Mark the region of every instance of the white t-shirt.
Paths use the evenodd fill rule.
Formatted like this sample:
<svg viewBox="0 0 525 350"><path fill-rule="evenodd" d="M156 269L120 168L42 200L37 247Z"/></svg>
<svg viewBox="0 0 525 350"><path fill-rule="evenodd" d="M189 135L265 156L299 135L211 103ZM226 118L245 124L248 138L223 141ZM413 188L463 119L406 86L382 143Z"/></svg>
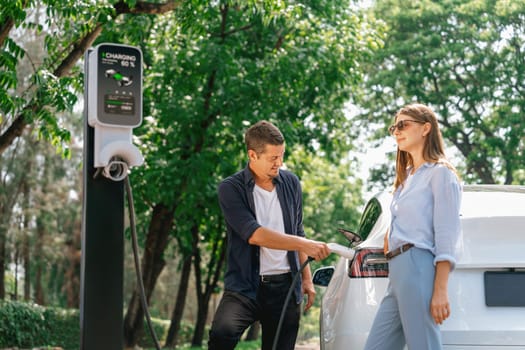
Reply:
<svg viewBox="0 0 525 350"><path fill-rule="evenodd" d="M283 216L279 200L275 189L270 192L256 185L254 186L254 200L257 220L260 225L281 233L285 232ZM287 256L287 251L260 247L260 275L266 275L279 274L289 272L290 268Z"/></svg>

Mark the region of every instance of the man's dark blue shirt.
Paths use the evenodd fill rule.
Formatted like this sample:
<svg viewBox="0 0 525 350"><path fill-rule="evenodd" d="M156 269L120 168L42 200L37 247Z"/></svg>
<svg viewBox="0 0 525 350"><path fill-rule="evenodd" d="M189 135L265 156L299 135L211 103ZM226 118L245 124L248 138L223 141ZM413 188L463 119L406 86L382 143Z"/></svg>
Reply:
<svg viewBox="0 0 525 350"><path fill-rule="evenodd" d="M218 189L219 203L227 224L228 241L227 264L227 270L225 276L225 290L237 292L254 300L256 299L260 279L259 274L260 270L259 247L248 243L248 241L256 229L261 226L256 219L254 198L253 193L255 182L248 165L246 168L227 178L220 183ZM279 174L273 181L282 210L285 230L286 234L305 236L302 220L302 192L300 182L297 176L289 171L280 169ZM300 265L298 253L290 250L287 255L292 274L297 273ZM298 283L295 289L296 303L302 302L302 292L301 283Z"/></svg>

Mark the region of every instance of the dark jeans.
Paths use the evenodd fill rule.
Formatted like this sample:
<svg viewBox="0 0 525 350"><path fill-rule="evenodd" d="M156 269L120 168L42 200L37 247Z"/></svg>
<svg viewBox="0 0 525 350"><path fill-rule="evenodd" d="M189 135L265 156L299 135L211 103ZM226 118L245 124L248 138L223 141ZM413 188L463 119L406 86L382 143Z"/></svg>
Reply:
<svg viewBox="0 0 525 350"><path fill-rule="evenodd" d="M258 293L257 300L253 300L235 292L225 291L217 309L212 324L209 336L208 350L225 350L234 349L246 329L255 321L260 320L262 331L262 350L271 350L285 299L291 285L291 277L283 281L261 282ZM301 309L301 305L295 303L295 298L293 294L288 305L280 331L277 349L282 350L293 350L298 332Z"/></svg>

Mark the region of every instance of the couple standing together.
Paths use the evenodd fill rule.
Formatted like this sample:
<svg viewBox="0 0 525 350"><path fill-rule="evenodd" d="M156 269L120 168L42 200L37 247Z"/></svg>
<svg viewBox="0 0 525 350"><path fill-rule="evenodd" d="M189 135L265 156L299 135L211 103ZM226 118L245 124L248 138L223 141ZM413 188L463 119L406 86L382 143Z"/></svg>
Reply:
<svg viewBox="0 0 525 350"><path fill-rule="evenodd" d="M268 121L261 121L249 127L244 136L249 161L246 168L223 180L218 187L219 203L226 221L228 237L227 268L224 279L225 290L212 322L208 345L210 350L223 350L234 349L246 329L255 321L260 321L262 329L262 350L271 350L288 290L294 288L294 297L283 313L283 320L276 345L278 350L293 350L298 332L303 294L307 297L305 311L311 307L316 294L308 265L299 271L309 256L319 262L331 253L326 243L305 238L302 220L302 192L299 180L292 172L281 168L285 151L285 140L279 129ZM449 274L454 269L461 247L461 233L459 215L462 188L454 167L446 160L443 141L436 116L430 108L421 104L410 104L398 110L389 131L397 140L396 174L391 205L392 222L385 236L385 253L389 262L389 284L373 324L365 350L401 350L406 344L410 350L442 349L439 325L450 316L447 286ZM301 273L301 282L292 287L292 280L296 273Z"/></svg>

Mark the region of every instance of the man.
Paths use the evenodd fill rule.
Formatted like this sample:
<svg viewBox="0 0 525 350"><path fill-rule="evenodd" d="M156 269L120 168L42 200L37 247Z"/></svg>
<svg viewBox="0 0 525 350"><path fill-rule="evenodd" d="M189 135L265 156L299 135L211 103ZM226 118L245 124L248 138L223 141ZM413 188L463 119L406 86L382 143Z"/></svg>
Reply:
<svg viewBox="0 0 525 350"><path fill-rule="evenodd" d="M298 177L289 171L281 169L285 150L284 137L276 126L267 121L260 121L246 130L245 139L249 161L246 168L224 180L218 187L219 202L227 224L228 238L228 265L225 277L225 292L216 311L210 332L209 350L223 350L234 349L244 331L254 322L259 320L262 328L262 350L270 350L273 344L282 309L294 275L309 257L320 260L328 256L330 251L326 243L306 239L302 222L302 191ZM307 296L306 310L312 305L315 293L308 264L302 271L302 282L293 287L295 296L287 307L278 341L277 350L293 350L298 331L303 291Z"/></svg>

